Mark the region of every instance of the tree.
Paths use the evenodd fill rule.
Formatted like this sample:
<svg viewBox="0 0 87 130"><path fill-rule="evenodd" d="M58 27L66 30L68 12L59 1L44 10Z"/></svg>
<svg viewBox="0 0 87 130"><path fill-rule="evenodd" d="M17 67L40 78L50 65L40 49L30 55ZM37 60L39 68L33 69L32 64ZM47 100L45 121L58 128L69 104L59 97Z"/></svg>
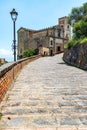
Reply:
<svg viewBox="0 0 87 130"><path fill-rule="evenodd" d="M87 22L83 21L85 20L81 20L77 22L76 22L73 27L73 34L74 32L73 38L79 40L77 39L81 39L87 37Z"/></svg>
<svg viewBox="0 0 87 130"><path fill-rule="evenodd" d="M71 40L70 42L69 40L69 43L65 45L65 48L71 48L73 46L78 45L76 44L87 42L87 3L83 4L83 6L75 8L72 9L70 15L69 13L68 19L69 25L70 23L73 27L73 36Z"/></svg>
<svg viewBox="0 0 87 130"><path fill-rule="evenodd" d="M82 38L87 37L87 3L83 4L83 6L75 8L72 9L68 19L69 19L69 23L72 24L73 22L73 30L74 36L73 34L73 39L77 40Z"/></svg>
<svg viewBox="0 0 87 130"><path fill-rule="evenodd" d="M73 21L74 19L74 22L77 22L82 19L85 20L83 19L87 20L87 3L83 4L83 6L75 8L72 9L70 14L69 15L69 23L71 24Z"/></svg>

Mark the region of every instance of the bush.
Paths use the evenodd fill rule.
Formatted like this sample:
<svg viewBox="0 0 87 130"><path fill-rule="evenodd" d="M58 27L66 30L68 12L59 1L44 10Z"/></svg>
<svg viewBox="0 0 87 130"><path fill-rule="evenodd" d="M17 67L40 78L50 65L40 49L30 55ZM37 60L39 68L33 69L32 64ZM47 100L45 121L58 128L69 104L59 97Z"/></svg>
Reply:
<svg viewBox="0 0 87 130"><path fill-rule="evenodd" d="M0 63L0 67L1 66L4 64Z"/></svg>
<svg viewBox="0 0 87 130"><path fill-rule="evenodd" d="M34 48L33 50L32 48L28 50L24 50L23 55L24 58L34 56L32 55L36 55L35 54Z"/></svg>
<svg viewBox="0 0 87 130"><path fill-rule="evenodd" d="M80 39L78 40L72 40L65 45L64 48L68 48L68 49L80 43L81 40Z"/></svg>
<svg viewBox="0 0 87 130"><path fill-rule="evenodd" d="M39 49L35 49L35 55L38 55L39 53Z"/></svg>
<svg viewBox="0 0 87 130"><path fill-rule="evenodd" d="M68 49L78 44L81 44L87 42L87 37L85 37L85 38L77 40L73 40L73 39L67 43L67 44L63 47Z"/></svg>
<svg viewBox="0 0 87 130"><path fill-rule="evenodd" d="M84 43L87 42L87 37L86 37L80 41L80 43Z"/></svg>
<svg viewBox="0 0 87 130"><path fill-rule="evenodd" d="M73 40L69 41L64 47L64 48L68 48L68 49L77 44L77 41Z"/></svg>

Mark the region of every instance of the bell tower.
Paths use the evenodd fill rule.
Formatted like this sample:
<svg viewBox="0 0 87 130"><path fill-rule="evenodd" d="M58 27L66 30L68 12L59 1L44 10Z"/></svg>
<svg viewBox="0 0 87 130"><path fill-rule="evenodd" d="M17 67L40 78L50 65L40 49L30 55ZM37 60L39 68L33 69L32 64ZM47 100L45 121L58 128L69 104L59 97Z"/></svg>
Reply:
<svg viewBox="0 0 87 130"><path fill-rule="evenodd" d="M68 24L68 17L64 16L66 17L59 18L58 21L59 26L63 29L64 34L64 38L68 38L70 41L71 37L71 26L72 25Z"/></svg>

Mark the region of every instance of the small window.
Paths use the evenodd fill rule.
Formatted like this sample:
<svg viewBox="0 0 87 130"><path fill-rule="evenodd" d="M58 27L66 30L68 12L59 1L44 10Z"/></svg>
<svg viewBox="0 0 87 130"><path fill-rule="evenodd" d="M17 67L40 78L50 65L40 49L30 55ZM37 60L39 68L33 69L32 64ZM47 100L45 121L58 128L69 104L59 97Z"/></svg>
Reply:
<svg viewBox="0 0 87 130"><path fill-rule="evenodd" d="M69 29L69 25L67 25L67 29Z"/></svg>
<svg viewBox="0 0 87 130"><path fill-rule="evenodd" d="M57 48L58 53L60 50L61 52L61 49L59 45Z"/></svg>
<svg viewBox="0 0 87 130"><path fill-rule="evenodd" d="M64 28L63 24L62 26L61 24L61 28Z"/></svg>
<svg viewBox="0 0 87 130"><path fill-rule="evenodd" d="M53 45L53 41L51 39L51 45Z"/></svg>
<svg viewBox="0 0 87 130"><path fill-rule="evenodd" d="M69 34L66 34L66 38L69 38Z"/></svg>
<svg viewBox="0 0 87 130"><path fill-rule="evenodd" d="M20 50L20 53L22 53L22 47Z"/></svg>
<svg viewBox="0 0 87 130"><path fill-rule="evenodd" d="M52 36L52 31L51 34Z"/></svg>
<svg viewBox="0 0 87 130"><path fill-rule="evenodd" d="M60 32L58 32L58 37L60 37Z"/></svg>

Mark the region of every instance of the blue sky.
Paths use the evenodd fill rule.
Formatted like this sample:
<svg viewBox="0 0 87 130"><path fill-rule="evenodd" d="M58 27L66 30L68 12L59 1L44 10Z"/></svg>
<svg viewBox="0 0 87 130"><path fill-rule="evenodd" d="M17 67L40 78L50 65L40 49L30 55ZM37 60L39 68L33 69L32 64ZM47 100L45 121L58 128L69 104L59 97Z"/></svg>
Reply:
<svg viewBox="0 0 87 130"><path fill-rule="evenodd" d="M73 7L77 7L82 5L82 4L87 2L87 0L0 0L0 57L5 58L9 61L13 61L13 57L12 46L11 46L13 42L13 23L11 18L10 13L14 7L18 13L18 17L16 23L16 31L21 27L23 27L33 29L41 29L55 25L58 23L58 18L65 16L69 16L68 15Z"/></svg>

